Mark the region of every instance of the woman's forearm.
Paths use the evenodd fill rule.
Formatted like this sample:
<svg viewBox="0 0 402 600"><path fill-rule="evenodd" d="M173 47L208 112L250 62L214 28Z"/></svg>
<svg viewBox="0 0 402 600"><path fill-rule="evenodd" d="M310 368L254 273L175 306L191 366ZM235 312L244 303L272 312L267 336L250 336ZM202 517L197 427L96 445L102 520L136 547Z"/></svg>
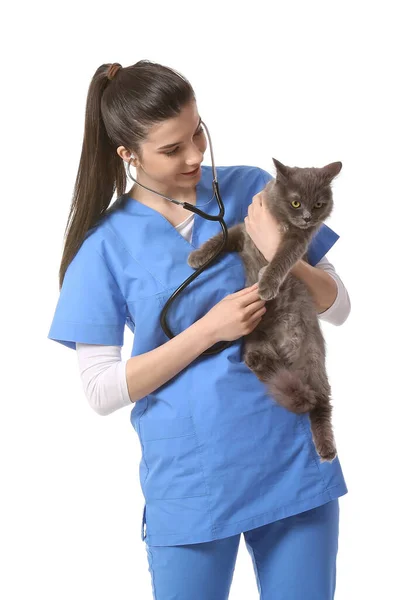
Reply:
<svg viewBox="0 0 402 600"><path fill-rule="evenodd" d="M333 304L337 296L337 286L336 282L328 273L323 270L310 265L301 258L292 268L290 272L304 282L312 296L314 300L318 314L326 310Z"/></svg>
<svg viewBox="0 0 402 600"><path fill-rule="evenodd" d="M126 378L129 395L132 402L141 399L171 379L186 367L202 353L213 345L216 341L210 333L205 323L205 318L201 318L185 330L155 349L128 359L126 365Z"/></svg>

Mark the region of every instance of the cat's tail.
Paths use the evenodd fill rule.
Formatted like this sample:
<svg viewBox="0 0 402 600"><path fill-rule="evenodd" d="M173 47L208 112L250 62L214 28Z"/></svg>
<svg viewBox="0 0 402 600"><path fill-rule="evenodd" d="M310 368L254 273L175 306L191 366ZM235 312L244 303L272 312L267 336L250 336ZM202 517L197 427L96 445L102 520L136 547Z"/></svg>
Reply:
<svg viewBox="0 0 402 600"><path fill-rule="evenodd" d="M270 378L269 385L269 392L277 403L295 413L305 413L310 411L317 405L317 399L313 389L306 383L302 379L302 372L296 370L292 371L286 368L281 368Z"/></svg>

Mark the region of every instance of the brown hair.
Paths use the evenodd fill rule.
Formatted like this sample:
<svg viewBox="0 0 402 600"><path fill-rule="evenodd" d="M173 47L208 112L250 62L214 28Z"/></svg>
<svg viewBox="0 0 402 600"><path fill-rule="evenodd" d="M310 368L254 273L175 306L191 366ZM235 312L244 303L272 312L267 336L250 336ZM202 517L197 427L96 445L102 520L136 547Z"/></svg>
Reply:
<svg viewBox="0 0 402 600"><path fill-rule="evenodd" d="M149 130L154 124L179 115L182 108L195 98L194 90L185 77L172 69L147 60L141 60L133 65L123 68L119 63L103 64L96 70L89 87L86 104L84 132L81 155L70 210L64 235L65 243L59 271L59 288L61 289L65 273L70 263L79 249L87 234L99 221L107 210L116 189L118 197L125 193L127 180L124 162L115 151L121 145L138 155L141 161L141 144L146 138Z"/></svg>

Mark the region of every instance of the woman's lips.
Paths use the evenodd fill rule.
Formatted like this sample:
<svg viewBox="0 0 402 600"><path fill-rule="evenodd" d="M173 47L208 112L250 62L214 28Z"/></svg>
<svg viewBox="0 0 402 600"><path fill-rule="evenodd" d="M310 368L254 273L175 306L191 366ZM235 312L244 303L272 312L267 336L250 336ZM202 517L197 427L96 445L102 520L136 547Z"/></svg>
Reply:
<svg viewBox="0 0 402 600"><path fill-rule="evenodd" d="M190 172L186 173L182 173L183 175L190 176L194 176L198 174L200 167L197 167L196 169Z"/></svg>

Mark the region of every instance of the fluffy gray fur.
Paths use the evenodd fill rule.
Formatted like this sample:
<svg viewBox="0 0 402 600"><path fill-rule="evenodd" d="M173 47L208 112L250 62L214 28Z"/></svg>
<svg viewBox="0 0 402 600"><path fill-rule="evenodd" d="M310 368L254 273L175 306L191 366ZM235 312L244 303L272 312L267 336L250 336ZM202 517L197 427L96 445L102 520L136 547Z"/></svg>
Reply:
<svg viewBox="0 0 402 600"><path fill-rule="evenodd" d="M303 168L287 166L272 158L277 170L276 179L270 180L262 192L262 199L281 227L282 239L275 255L269 263L259 251L246 231L244 223L240 223L228 229L228 238L224 251L239 253L244 264L246 276L246 287L258 282L259 298L266 300L266 312L257 327L244 338L244 361L262 382L266 383L268 393L282 406L295 413L309 413L313 440L321 462L333 460L337 455L331 421L332 406L330 400L331 390L325 367L325 342L321 329L314 301L305 284L289 271L300 258L307 260L307 248L314 234L331 213L333 208L331 182L343 167L341 162L331 163L321 168ZM223 242L222 232L207 240L199 249L190 252L187 264L196 269L211 259Z"/></svg>

